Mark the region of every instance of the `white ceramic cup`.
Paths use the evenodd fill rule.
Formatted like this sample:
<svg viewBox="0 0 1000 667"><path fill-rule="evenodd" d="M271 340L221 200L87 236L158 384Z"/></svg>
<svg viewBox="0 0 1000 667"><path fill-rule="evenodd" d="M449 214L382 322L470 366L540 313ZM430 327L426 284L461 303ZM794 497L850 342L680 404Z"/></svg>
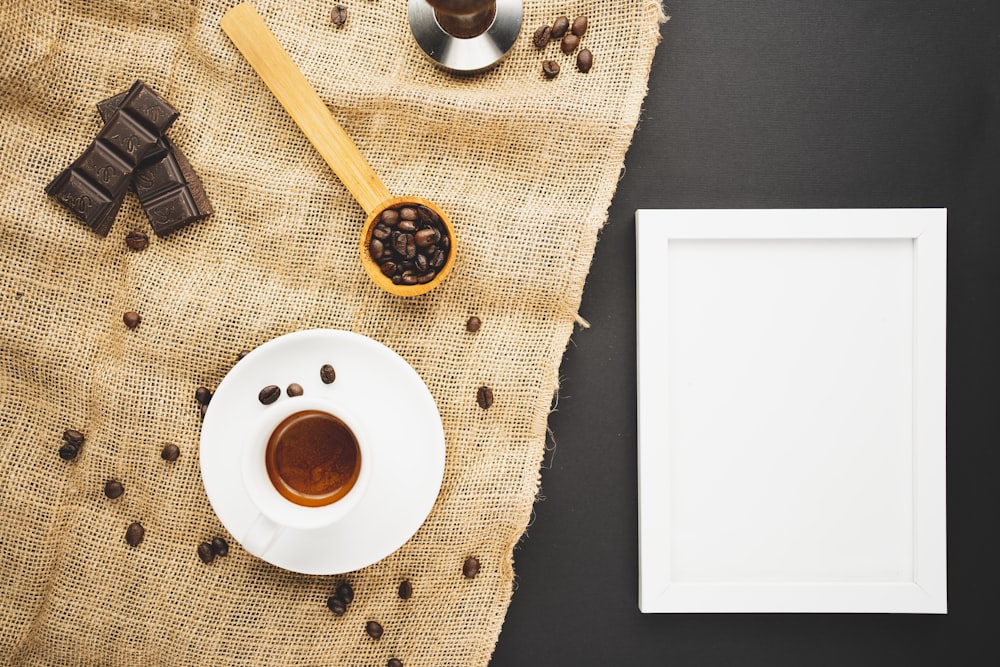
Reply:
<svg viewBox="0 0 1000 667"><path fill-rule="evenodd" d="M245 549L254 555L262 556L279 540L282 533L288 530L313 530L331 525L349 514L365 494L372 473L374 453L360 421L349 411L329 400L304 396L291 397L283 395L275 404L264 406L253 436L242 449L241 472L244 487L258 513L242 536L236 536ZM281 495L271 482L265 465L265 454L268 442L275 429L287 418L296 413L313 410L330 414L343 422L353 433L358 444L361 462L358 478L346 495L327 505L312 507L297 504Z"/></svg>

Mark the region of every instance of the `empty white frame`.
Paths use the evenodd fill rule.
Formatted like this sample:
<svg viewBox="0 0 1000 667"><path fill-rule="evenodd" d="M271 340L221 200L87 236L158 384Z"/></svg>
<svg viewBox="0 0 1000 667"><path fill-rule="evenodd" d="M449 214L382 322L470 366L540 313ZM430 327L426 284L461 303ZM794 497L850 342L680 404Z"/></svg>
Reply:
<svg viewBox="0 0 1000 667"><path fill-rule="evenodd" d="M637 277L640 608L643 612L865 612L946 613L945 432L946 211L942 209L847 210L639 210L636 215Z"/></svg>

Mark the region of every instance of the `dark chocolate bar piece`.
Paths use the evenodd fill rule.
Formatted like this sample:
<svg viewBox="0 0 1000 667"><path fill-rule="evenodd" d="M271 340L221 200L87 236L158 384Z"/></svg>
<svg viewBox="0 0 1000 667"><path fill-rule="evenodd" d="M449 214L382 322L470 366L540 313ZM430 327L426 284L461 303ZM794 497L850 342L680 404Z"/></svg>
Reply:
<svg viewBox="0 0 1000 667"><path fill-rule="evenodd" d="M177 111L140 81L136 81L123 99L120 107L111 117L85 152L46 186L45 191L66 207L101 236L106 236L125 196L133 172L140 162L153 150L162 135L178 116Z"/></svg>
<svg viewBox="0 0 1000 667"><path fill-rule="evenodd" d="M135 191L155 233L161 237L192 222L203 219L213 212L201 181L181 150L172 144L165 136L158 141L162 151L154 151L153 155L144 159L132 176ZM97 103L99 114L107 121L124 98L124 92Z"/></svg>
<svg viewBox="0 0 1000 667"><path fill-rule="evenodd" d="M107 123L123 102L129 91L124 91L116 95L101 101L96 104L100 116L103 122ZM169 150L164 138L157 139L156 145L142 160L140 164L139 169L143 166L161 159Z"/></svg>

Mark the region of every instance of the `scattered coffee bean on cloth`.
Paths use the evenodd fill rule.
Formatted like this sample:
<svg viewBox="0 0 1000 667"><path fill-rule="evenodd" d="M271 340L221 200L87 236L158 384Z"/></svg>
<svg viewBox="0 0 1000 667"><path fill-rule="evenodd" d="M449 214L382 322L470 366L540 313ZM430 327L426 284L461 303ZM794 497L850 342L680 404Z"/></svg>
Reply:
<svg viewBox="0 0 1000 667"><path fill-rule="evenodd" d="M368 621L366 624L365 629L368 635L377 641L383 635L384 631L383 626L379 622L375 621Z"/></svg>
<svg viewBox="0 0 1000 667"><path fill-rule="evenodd" d="M354 590L350 583L344 582L339 584L336 591L337 596L346 604L349 605L354 601Z"/></svg>
<svg viewBox="0 0 1000 667"><path fill-rule="evenodd" d="M228 555L229 551L229 546L227 541L221 537L214 537L211 542L211 547L216 556L224 557Z"/></svg>
<svg viewBox="0 0 1000 667"><path fill-rule="evenodd" d="M161 451L161 458L166 461L171 462L176 461L180 455L180 450L178 446L174 444L166 444Z"/></svg>
<svg viewBox="0 0 1000 667"><path fill-rule="evenodd" d="M346 613L347 607L343 600L336 595L332 595L327 598L327 606L330 611L337 616L341 616Z"/></svg>
<svg viewBox="0 0 1000 667"><path fill-rule="evenodd" d="M403 580L400 584L398 588L398 595L400 599L406 600L410 599L413 594L413 590L412 583L408 580Z"/></svg>
<svg viewBox="0 0 1000 667"><path fill-rule="evenodd" d="M533 44L538 49L544 49L548 44L553 36L551 27L544 25L536 30L533 36Z"/></svg>
<svg viewBox="0 0 1000 667"><path fill-rule="evenodd" d="M471 579L476 577L480 571L480 563L478 559L474 557L470 557L465 560L462 569L462 573L465 578Z"/></svg>
<svg viewBox="0 0 1000 667"><path fill-rule="evenodd" d="M472 316L467 319L466 325L466 330L471 333L477 332L481 329L482 322L480 318L476 316Z"/></svg>
<svg viewBox="0 0 1000 667"><path fill-rule="evenodd" d="M134 547L138 546L144 540L145 531L140 522L132 522L127 528L125 536L125 540L128 545Z"/></svg>
<svg viewBox="0 0 1000 667"><path fill-rule="evenodd" d="M338 4L334 6L331 12L331 21L336 28L342 28L346 24L348 17L348 11L346 7Z"/></svg>
<svg viewBox="0 0 1000 667"><path fill-rule="evenodd" d="M109 480L105 483L104 490L105 496L110 499L115 499L121 496L124 492L124 488L120 481L114 480Z"/></svg>
<svg viewBox="0 0 1000 667"><path fill-rule="evenodd" d="M212 396L212 392L207 387L201 386L196 389L195 393L195 397L197 402L202 405L207 405L210 403Z"/></svg>
<svg viewBox="0 0 1000 667"><path fill-rule="evenodd" d="M591 70L593 63L593 56L590 50L585 48L580 51L577 56L577 68L582 73L587 73Z"/></svg>
<svg viewBox="0 0 1000 667"><path fill-rule="evenodd" d="M209 542L202 542L198 544L196 551L199 558L206 564L211 563L214 559L216 554L212 546Z"/></svg>
<svg viewBox="0 0 1000 667"><path fill-rule="evenodd" d="M122 318L125 325L128 329L133 330L138 327L141 322L141 317L139 313L135 311L128 311L124 313Z"/></svg>
<svg viewBox="0 0 1000 667"><path fill-rule="evenodd" d="M552 60L547 60L542 62L542 72L546 79L554 79L559 75L560 67L556 61Z"/></svg>
<svg viewBox="0 0 1000 667"><path fill-rule="evenodd" d="M148 236L142 232L134 231L130 231L125 238L125 243L128 249L134 251L140 251L145 249L148 245Z"/></svg>
<svg viewBox="0 0 1000 667"><path fill-rule="evenodd" d="M390 658L387 662L387 667L403 667L403 663L399 659L395 658Z"/></svg>
<svg viewBox="0 0 1000 667"><path fill-rule="evenodd" d="M477 391L477 404L484 410L488 409L493 405L494 401L493 391L491 387L483 385Z"/></svg>

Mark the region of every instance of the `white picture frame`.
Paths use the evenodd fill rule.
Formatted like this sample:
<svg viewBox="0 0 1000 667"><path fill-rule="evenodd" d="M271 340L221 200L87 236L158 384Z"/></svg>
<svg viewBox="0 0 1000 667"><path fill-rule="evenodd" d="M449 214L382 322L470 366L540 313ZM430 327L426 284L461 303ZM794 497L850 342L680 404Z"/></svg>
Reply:
<svg viewBox="0 0 1000 667"><path fill-rule="evenodd" d="M939 209L783 210L638 210L636 215L639 510L639 605L641 612L823 612L946 613L945 419L946 209Z"/></svg>

